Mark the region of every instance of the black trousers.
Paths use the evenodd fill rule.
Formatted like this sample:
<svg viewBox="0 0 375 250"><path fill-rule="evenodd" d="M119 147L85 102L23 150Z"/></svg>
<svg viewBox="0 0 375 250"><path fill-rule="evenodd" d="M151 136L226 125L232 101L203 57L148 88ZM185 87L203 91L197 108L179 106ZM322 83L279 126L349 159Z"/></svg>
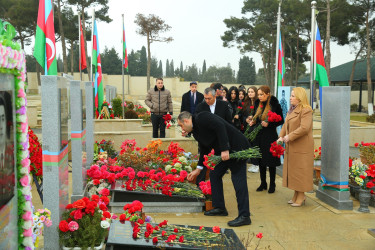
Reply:
<svg viewBox="0 0 375 250"><path fill-rule="evenodd" d="M165 138L165 130L166 126L164 122L163 115L165 114L160 115L154 114L152 112L151 116L151 120L153 128L153 138L161 138ZM160 137L158 135L159 129L160 127Z"/></svg>
<svg viewBox="0 0 375 250"><path fill-rule="evenodd" d="M266 184L267 183L266 178L267 165L261 164L259 166L261 183L264 184ZM276 167L274 166L270 167L269 166L270 183L270 185L275 185Z"/></svg>
<svg viewBox="0 0 375 250"><path fill-rule="evenodd" d="M238 210L238 216L250 216L249 205L249 197L247 183L247 178L246 161L241 161L227 160L229 161L224 161L218 164L213 171L210 171L210 176L212 192L212 203L213 207L218 208L225 208L225 204L223 188L223 183L222 178L225 174L228 169L230 169L232 182L235 190L237 202Z"/></svg>

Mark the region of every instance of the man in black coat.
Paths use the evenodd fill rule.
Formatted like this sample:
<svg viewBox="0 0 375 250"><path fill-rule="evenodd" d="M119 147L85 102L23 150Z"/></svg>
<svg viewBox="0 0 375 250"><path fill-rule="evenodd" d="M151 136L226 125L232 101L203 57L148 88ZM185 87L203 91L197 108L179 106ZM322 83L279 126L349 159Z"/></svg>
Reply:
<svg viewBox="0 0 375 250"><path fill-rule="evenodd" d="M204 97L203 94L197 91L197 82L194 81L190 83L190 91L186 92L182 97L181 110L181 112L186 111L191 112L189 113L194 114L196 110L197 105L198 105L203 102Z"/></svg>
<svg viewBox="0 0 375 250"><path fill-rule="evenodd" d="M178 124L182 129L184 135L191 133L198 142L201 151L197 169L196 169L188 175L188 180L191 181L199 174L204 167L203 164L204 155L207 155L213 148L215 151L215 155L221 155L222 161L210 172L210 176L212 191L212 200L214 209L204 212L208 216L227 216L228 214L225 205L222 178L229 168L231 171L231 178L236 194L238 206L238 218L228 222L228 226L242 226L251 224L249 206L249 198L247 185L246 164L246 160L242 160L238 161L229 159L229 152L245 150L251 146L245 136L236 128L219 117L209 112L204 111L193 116L187 112L182 112L178 117Z"/></svg>
<svg viewBox="0 0 375 250"><path fill-rule="evenodd" d="M228 106L228 103L224 101L217 99L215 95L215 90L212 88L206 88L204 91L204 96L205 102L200 103L197 107L196 109L196 113L199 113L203 111L207 111L212 113L222 118L228 122L231 123L232 119L232 116Z"/></svg>

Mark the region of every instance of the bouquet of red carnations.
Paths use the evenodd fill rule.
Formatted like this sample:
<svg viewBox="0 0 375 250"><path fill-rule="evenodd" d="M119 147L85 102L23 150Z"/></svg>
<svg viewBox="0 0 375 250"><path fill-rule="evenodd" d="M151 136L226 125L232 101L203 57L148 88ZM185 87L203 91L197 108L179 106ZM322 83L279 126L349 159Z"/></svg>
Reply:
<svg viewBox="0 0 375 250"><path fill-rule="evenodd" d="M244 134L251 142L254 141L257 135L262 128L263 128L261 124L258 124L251 133L250 130L250 126L248 126ZM266 122L278 122L282 120L282 117L276 113L271 111L268 111L267 117L265 121Z"/></svg>
<svg viewBox="0 0 375 250"><path fill-rule="evenodd" d="M165 114L167 115L163 115L164 123L166 124L166 128L169 129L171 125L175 123L175 121L170 114Z"/></svg>
<svg viewBox="0 0 375 250"><path fill-rule="evenodd" d="M270 153L271 151L272 156L280 158L284 153L285 149L282 146L282 142L277 143L279 142L276 142L276 141L272 143L270 149Z"/></svg>
<svg viewBox="0 0 375 250"><path fill-rule="evenodd" d="M242 160L246 160L250 158L261 158L261 154L259 148L257 147L253 147L245 150L234 152L229 154L229 158L231 159ZM204 155L205 162L204 160L203 164L209 169L214 171L215 166L221 162L222 160L221 156L217 155L214 154L214 150L212 150L208 155Z"/></svg>

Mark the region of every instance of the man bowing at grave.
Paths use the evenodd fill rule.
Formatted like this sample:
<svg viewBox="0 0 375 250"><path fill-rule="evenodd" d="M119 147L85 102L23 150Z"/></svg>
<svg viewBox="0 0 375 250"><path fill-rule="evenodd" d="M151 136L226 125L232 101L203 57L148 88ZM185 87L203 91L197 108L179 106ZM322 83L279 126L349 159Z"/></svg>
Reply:
<svg viewBox="0 0 375 250"><path fill-rule="evenodd" d="M216 155L221 155L222 160L210 173L210 177L212 189L212 200L214 209L203 213L208 216L227 216L228 214L225 205L222 178L229 168L231 171L231 176L233 185L235 189L238 206L238 217L227 224L232 227L247 225L251 224L249 208L249 200L247 184L246 165L246 160L237 160L229 159L229 152L239 151L247 149L251 146L245 136L236 128L218 116L206 111L203 111L193 116L188 112L182 112L178 117L178 124L182 129L183 134L185 137L188 133L192 133L194 137L198 142L201 151L197 169L192 172L188 175L188 180L191 181L198 176L203 168L203 163L204 155L208 155L213 148Z"/></svg>

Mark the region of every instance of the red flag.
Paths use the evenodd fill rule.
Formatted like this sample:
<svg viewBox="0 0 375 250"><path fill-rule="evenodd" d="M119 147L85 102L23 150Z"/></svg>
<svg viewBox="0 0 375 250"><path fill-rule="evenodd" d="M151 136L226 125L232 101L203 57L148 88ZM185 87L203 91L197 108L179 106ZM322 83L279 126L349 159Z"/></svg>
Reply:
<svg viewBox="0 0 375 250"><path fill-rule="evenodd" d="M80 45L81 51L80 66L80 70L82 70L86 68L87 68L86 56L85 52L84 37L83 39L82 23L80 19Z"/></svg>

